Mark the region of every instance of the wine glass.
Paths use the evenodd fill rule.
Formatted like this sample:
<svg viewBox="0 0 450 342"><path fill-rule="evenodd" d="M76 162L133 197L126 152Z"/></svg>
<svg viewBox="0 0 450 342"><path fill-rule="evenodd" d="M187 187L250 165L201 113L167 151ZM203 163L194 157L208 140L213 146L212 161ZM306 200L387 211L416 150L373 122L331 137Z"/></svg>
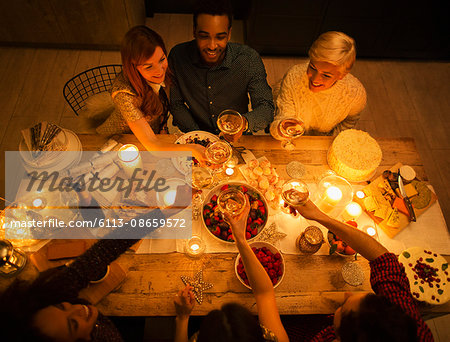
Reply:
<svg viewBox="0 0 450 342"><path fill-rule="evenodd" d="M309 197L309 191L307 185L302 181L298 179L291 179L284 184L282 188L282 192L281 196L284 202L284 207L291 212L290 208L287 206L294 206L304 205L308 201Z"/></svg>
<svg viewBox="0 0 450 342"><path fill-rule="evenodd" d="M229 189L222 191L217 198L217 202L219 210L224 213L226 212L233 216L237 216L242 213L245 207L246 198L243 192L235 188L229 188Z"/></svg>
<svg viewBox="0 0 450 342"><path fill-rule="evenodd" d="M193 215L196 219L200 213L200 206L202 202L202 191L213 183L213 176L211 172L208 168L198 165L194 165L192 168L191 173L187 173L185 177L187 182L191 182L192 186L196 191L193 197Z"/></svg>
<svg viewBox="0 0 450 342"><path fill-rule="evenodd" d="M218 117L217 122L218 128L222 132L218 135L228 141L233 140L232 137L241 131L244 126L244 119L242 115L238 112L230 109L226 109L220 113Z"/></svg>
<svg viewBox="0 0 450 342"><path fill-rule="evenodd" d="M303 135L305 131L305 127L304 122L296 118L292 117L287 118L275 120L270 127L270 132L273 138L277 139L282 141L281 145L284 149L288 150L292 150L295 146L291 141Z"/></svg>
<svg viewBox="0 0 450 342"><path fill-rule="evenodd" d="M220 140L221 141L216 141L209 144L208 145L205 152L205 155L210 165L211 170L215 173L219 173L223 171L225 164L229 161L232 156L232 149L230 145L226 141Z"/></svg>

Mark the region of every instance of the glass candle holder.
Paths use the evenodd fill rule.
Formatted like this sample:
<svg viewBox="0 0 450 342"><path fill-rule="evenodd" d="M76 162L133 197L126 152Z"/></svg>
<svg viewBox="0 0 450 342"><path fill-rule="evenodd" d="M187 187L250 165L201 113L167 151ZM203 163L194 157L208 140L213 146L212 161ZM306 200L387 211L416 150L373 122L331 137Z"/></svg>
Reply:
<svg viewBox="0 0 450 342"><path fill-rule="evenodd" d="M14 247L10 241L6 240L0 240L0 276L5 277L11 277L15 275L21 271L25 266L27 261L27 257L25 253L21 250Z"/></svg>
<svg viewBox="0 0 450 342"><path fill-rule="evenodd" d="M344 209L353 199L353 192L351 184L345 179L334 174L329 174L319 181L316 193L315 203L319 208L319 209L333 217L339 216Z"/></svg>
<svg viewBox="0 0 450 342"><path fill-rule="evenodd" d="M190 257L196 258L201 256L204 252L206 247L205 243L199 236L193 235L190 239L186 241L185 250L186 254Z"/></svg>
<svg viewBox="0 0 450 342"><path fill-rule="evenodd" d="M121 147L118 152L118 157L123 170L127 176L132 177L133 173L136 168L143 168L142 161L139 150L135 145L131 144L126 144Z"/></svg>

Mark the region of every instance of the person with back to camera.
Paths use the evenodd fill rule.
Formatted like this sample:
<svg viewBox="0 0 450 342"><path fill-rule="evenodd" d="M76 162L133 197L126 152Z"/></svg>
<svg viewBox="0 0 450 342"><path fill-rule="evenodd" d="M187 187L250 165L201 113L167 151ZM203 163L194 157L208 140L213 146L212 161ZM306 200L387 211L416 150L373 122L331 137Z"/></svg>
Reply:
<svg viewBox="0 0 450 342"><path fill-rule="evenodd" d="M363 341L367 342L384 341L433 341L432 333L421 317L416 303L411 294L409 283L404 268L399 262L396 256L391 253L376 240L365 233L349 225L336 220L328 216L317 208L312 202L308 201L305 205L293 207L305 218L316 221L337 235L357 252L370 261L370 283L375 294L359 293L347 294L344 303L335 311L333 325L323 330L311 340L315 342L324 341L340 341L344 342Z"/></svg>
<svg viewBox="0 0 450 342"><path fill-rule="evenodd" d="M276 101L276 111L275 120L285 117L297 117L305 123L306 135L335 135L346 129L353 128L357 123L360 117L360 113L366 105L366 92L359 80L349 73L354 63L356 55L355 43L353 39L342 32L331 31L322 34L318 37L309 50L309 63L294 65L283 77L278 95L274 90Z"/></svg>
<svg viewBox="0 0 450 342"><path fill-rule="evenodd" d="M200 330L191 337L190 341L212 341L216 342L235 341L276 341L283 342L289 340L278 313L273 285L271 280L245 238L246 222L250 209L250 205L247 197L245 210L235 218L226 213L226 218L230 225L250 283L256 303L259 323L251 312L239 304L231 303L224 304L220 309L211 311L204 318L200 326ZM188 342L188 325L189 317L195 304L195 299L189 286L177 294L174 301L176 309L176 329L175 342Z"/></svg>
<svg viewBox="0 0 450 342"><path fill-rule="evenodd" d="M230 4L228 0L199 0L196 5L193 18L194 22L194 34L195 40L179 44L172 48L169 55L169 65L175 77L175 84L171 87L170 98L170 109L174 119L174 123L183 132L202 130L218 134L217 117L224 109L232 109L242 114L246 122L243 129L235 136L235 140L241 136L244 130L255 132L265 128L273 119L274 106L271 90L267 82L265 67L258 53L250 47L229 41L231 37L232 25L232 13ZM249 96L251 101L252 110L248 112Z"/></svg>
<svg viewBox="0 0 450 342"><path fill-rule="evenodd" d="M0 295L0 322L1 340L11 342L77 342L84 341L115 342L123 341L122 335L111 320L101 314L97 308L84 299L79 298L79 291L88 286L90 281L101 278L104 274L106 267L139 240L135 239L124 239L127 229L136 230L130 226L126 225L109 233L106 237L97 242L71 264L57 269L50 269L40 274L33 282L17 279ZM188 185L177 187L177 196L172 208L163 212L157 208L136 217L136 219L164 221L168 217L183 209L190 200L192 195L192 190ZM83 219L94 218L100 209L92 209L98 205L90 196L88 201L83 205L95 211L85 209ZM143 237L159 227L154 226L142 228L139 232Z"/></svg>
<svg viewBox="0 0 450 342"><path fill-rule="evenodd" d="M112 86L111 95L115 108L111 115L97 129L98 133L104 135L122 134L132 132L147 150L168 151L190 151L199 161L204 160L204 147L196 144L188 145L170 144L162 141L154 134L167 133L167 124L169 104L165 89L171 82L168 66L166 49L163 41L159 34L145 26L135 26L127 32L122 43L121 52L123 70L116 78Z"/></svg>

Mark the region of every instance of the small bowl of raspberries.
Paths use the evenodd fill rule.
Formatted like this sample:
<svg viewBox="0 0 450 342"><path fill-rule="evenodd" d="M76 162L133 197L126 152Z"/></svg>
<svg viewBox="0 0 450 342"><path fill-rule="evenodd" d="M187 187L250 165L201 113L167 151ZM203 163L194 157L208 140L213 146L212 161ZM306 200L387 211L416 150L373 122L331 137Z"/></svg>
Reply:
<svg viewBox="0 0 450 342"><path fill-rule="evenodd" d="M255 254L267 273L275 289L279 285L284 277L285 271L285 264L284 259L282 255L276 247L266 242L254 242L249 244ZM235 261L235 272L237 277L242 284L249 289L251 289L247 275L245 271L243 263L240 254L238 254Z"/></svg>

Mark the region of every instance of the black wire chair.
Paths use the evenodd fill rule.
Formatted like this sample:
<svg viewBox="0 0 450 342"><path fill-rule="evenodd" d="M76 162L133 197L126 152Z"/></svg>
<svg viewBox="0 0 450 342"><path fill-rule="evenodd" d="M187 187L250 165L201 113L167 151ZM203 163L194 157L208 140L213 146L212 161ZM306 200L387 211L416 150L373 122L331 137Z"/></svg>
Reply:
<svg viewBox="0 0 450 342"><path fill-rule="evenodd" d="M63 96L77 116L80 110L85 106L86 99L95 94L107 91L109 91L116 76L118 74L122 71L122 65L117 64L105 65L92 68L78 74L67 81L63 88Z"/></svg>

